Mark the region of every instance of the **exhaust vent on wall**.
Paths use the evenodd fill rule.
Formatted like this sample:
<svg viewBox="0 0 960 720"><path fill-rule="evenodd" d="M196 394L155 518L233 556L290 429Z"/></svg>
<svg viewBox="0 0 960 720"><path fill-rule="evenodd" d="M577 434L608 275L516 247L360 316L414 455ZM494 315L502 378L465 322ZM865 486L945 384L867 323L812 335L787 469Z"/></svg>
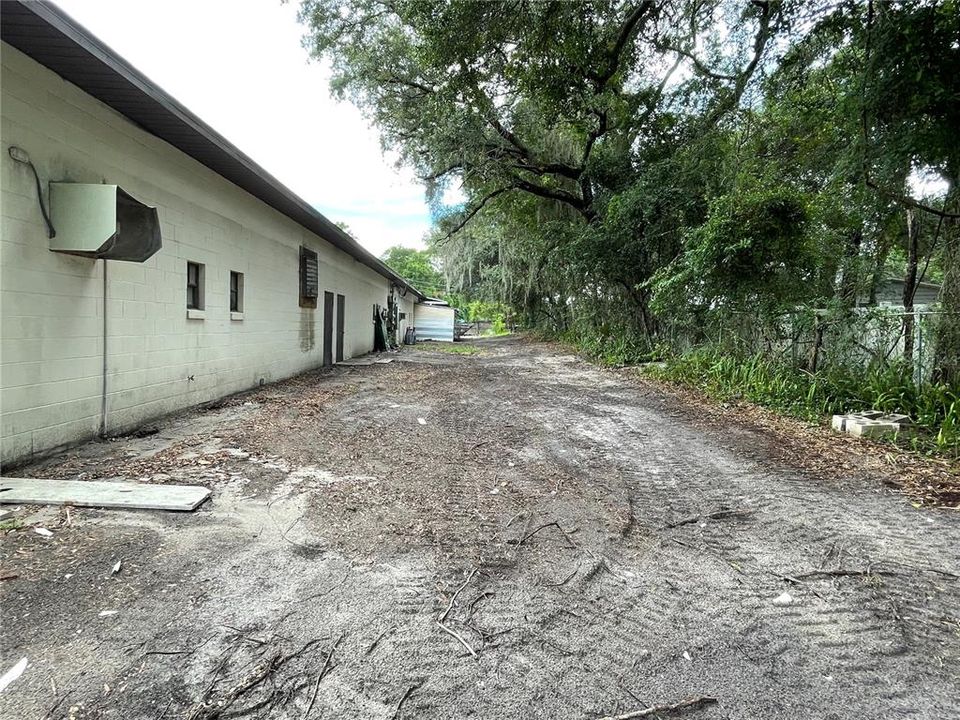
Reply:
<svg viewBox="0 0 960 720"><path fill-rule="evenodd" d="M98 259L143 262L160 250L162 243L157 209L139 202L117 185L50 182L51 219L57 235L50 239L50 250Z"/></svg>

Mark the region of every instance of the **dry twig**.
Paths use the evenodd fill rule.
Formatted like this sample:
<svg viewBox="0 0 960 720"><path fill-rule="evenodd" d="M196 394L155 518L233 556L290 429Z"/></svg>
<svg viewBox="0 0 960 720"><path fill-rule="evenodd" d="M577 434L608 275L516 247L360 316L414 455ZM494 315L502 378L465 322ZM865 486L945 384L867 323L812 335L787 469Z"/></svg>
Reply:
<svg viewBox="0 0 960 720"><path fill-rule="evenodd" d="M544 586L549 587L557 587L561 586L565 584L574 577L580 568L580 563L565 577L561 581L552 583L543 583Z"/></svg>
<svg viewBox="0 0 960 720"><path fill-rule="evenodd" d="M479 568L474 568L461 586L459 587L451 598L446 609L439 618L438 623L441 624L444 622L451 611L457 598L462 590L468 585L476 573L478 572Z"/></svg>
<svg viewBox="0 0 960 720"><path fill-rule="evenodd" d="M450 635L460 642L473 657L478 657L477 653L465 639L457 633L440 622L436 622L439 628Z"/></svg>
<svg viewBox="0 0 960 720"><path fill-rule="evenodd" d="M601 718L601 720L633 720L663 713L670 713L692 709L697 709L707 705L717 703L717 698L703 696L701 697L691 697L674 704L653 706L640 710L633 711L623 714Z"/></svg>
<svg viewBox="0 0 960 720"><path fill-rule="evenodd" d="M470 604L468 608L468 620L472 619L479 601L480 602L488 597L491 597L495 594L489 591L484 591L477 596Z"/></svg>
<svg viewBox="0 0 960 720"><path fill-rule="evenodd" d="M512 517L510 519L506 524L505 527L509 527L517 520L526 514L527 514L527 510L521 510Z"/></svg>
<svg viewBox="0 0 960 720"><path fill-rule="evenodd" d="M327 655L323 665L317 677L309 704L303 716L304 720L308 717L315 703L319 688L320 683L327 673L329 668L331 659L335 650L343 639L343 634L341 634L333 645Z"/></svg>
<svg viewBox="0 0 960 720"><path fill-rule="evenodd" d="M395 628L395 626L392 626L386 630L382 631L374 640L368 648L364 654L369 655L377 646L381 641L389 632Z"/></svg>
<svg viewBox="0 0 960 720"><path fill-rule="evenodd" d="M467 641L456 632L444 625L444 622L450 614L459 595L462 591L470 582L479 570L479 568L474 568L470 573L465 581L460 585L451 598L447 607L437 620L436 623L439 628L459 641L468 651L473 657L477 657L477 653Z"/></svg>
<svg viewBox="0 0 960 720"><path fill-rule="evenodd" d="M670 529L697 522L701 519L706 519L715 520L730 517L746 517L752 514L752 510L720 510L704 515L699 514L687 517L677 521L668 524L664 527Z"/></svg>
<svg viewBox="0 0 960 720"><path fill-rule="evenodd" d="M575 549L577 546L570 537L568 533L555 520L542 525L518 539L514 540L508 540L507 543L516 544L518 547L545 528L553 526L557 528L564 536L568 543L568 547Z"/></svg>
<svg viewBox="0 0 960 720"><path fill-rule="evenodd" d="M244 680L231 688L223 699L214 704L208 704L208 700L213 688L213 683L208 689L203 698L191 711L188 716L188 720L211 720L222 717L235 701L263 682L273 673L289 661L300 656L315 645L322 641L318 638L308 641L299 650L287 655L283 655L279 652L274 653ZM240 712L230 713L234 715L242 714L261 707L269 702L276 693L275 690L266 700ZM224 664L222 661L216 672L218 675Z"/></svg>
<svg viewBox="0 0 960 720"><path fill-rule="evenodd" d="M791 577L799 579L821 576L861 576L865 577L874 576L894 576L898 573L891 571L866 569L868 570L818 570L794 575Z"/></svg>
<svg viewBox="0 0 960 720"><path fill-rule="evenodd" d="M405 692L399 701L395 710L394 714L392 716L392 720L397 720L400 716L400 714L403 704L416 688L418 686L410 686Z"/></svg>

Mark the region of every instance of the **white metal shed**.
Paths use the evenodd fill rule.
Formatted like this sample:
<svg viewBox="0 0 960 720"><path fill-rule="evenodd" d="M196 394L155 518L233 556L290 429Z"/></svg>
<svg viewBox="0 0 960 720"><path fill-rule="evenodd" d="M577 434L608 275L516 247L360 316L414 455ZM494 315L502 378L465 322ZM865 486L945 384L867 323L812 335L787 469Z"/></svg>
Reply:
<svg viewBox="0 0 960 720"><path fill-rule="evenodd" d="M416 337L418 341L426 340L445 341L454 342L455 309L443 301L435 300L429 300L416 304L414 314L414 325L416 329Z"/></svg>

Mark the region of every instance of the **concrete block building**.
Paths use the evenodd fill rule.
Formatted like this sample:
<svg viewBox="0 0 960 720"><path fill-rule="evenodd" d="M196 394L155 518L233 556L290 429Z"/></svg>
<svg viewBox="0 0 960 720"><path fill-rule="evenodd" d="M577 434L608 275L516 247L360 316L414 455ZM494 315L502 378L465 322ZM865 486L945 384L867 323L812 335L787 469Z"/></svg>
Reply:
<svg viewBox="0 0 960 720"><path fill-rule="evenodd" d="M3 463L15 462L98 435L121 432L164 414L373 350L376 324L390 311L401 338L422 295L346 234L58 9L44 2L0 2L2 80L0 177L2 228L0 243L0 403Z"/></svg>

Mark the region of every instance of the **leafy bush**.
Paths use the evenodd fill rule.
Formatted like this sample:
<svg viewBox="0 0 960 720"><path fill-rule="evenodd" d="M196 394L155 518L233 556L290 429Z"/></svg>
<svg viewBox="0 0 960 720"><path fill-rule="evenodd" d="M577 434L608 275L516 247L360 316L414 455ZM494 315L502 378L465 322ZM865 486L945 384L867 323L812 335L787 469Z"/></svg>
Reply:
<svg viewBox="0 0 960 720"><path fill-rule="evenodd" d="M806 198L784 186L770 189L741 188L738 192L716 198L711 204L708 218L704 224L687 232L684 252L670 265L658 272L651 282L656 298L656 307L668 314L672 304L685 305L693 298L702 303L722 301L735 304L784 303L799 301L810 293L810 279L816 261L812 245L804 231L807 218Z"/></svg>
<svg viewBox="0 0 960 720"><path fill-rule="evenodd" d="M491 327L487 334L494 336L499 336L509 334L509 329L507 326L504 313L500 312L493 317Z"/></svg>

